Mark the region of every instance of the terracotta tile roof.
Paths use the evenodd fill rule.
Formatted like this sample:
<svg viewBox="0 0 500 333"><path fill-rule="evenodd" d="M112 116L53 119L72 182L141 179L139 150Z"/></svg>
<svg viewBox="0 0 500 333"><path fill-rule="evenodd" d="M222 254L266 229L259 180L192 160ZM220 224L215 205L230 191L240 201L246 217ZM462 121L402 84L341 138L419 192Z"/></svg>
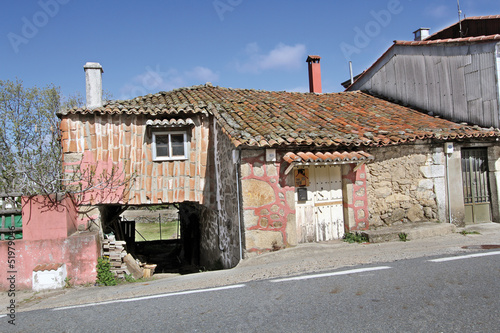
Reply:
<svg viewBox="0 0 500 333"><path fill-rule="evenodd" d="M63 264L61 263L53 263L49 264L38 264L33 270L34 272L41 271L47 271L56 270L63 266Z"/></svg>
<svg viewBox="0 0 500 333"><path fill-rule="evenodd" d="M217 87L207 84L144 96L126 101L116 101L92 110L84 109L72 109L60 114L62 116L75 113L90 114L143 114L162 119L183 113L204 113L214 115L225 133L229 136L235 146L278 147L282 146L347 147L368 146L380 146L398 144L423 139L451 140L475 137L499 137L500 131L462 125L430 116L413 109L389 102L362 92L327 93L323 94L280 92L244 89L236 89Z"/></svg>
<svg viewBox="0 0 500 333"><path fill-rule="evenodd" d="M314 153L310 152L297 152L299 153L290 152L286 153L283 158L286 162L291 163L295 162L304 163L310 162L315 163L331 162L344 163L348 163L373 160L375 158L372 155L362 151L346 152L341 152L336 151L332 152L318 152Z"/></svg>
<svg viewBox="0 0 500 333"><path fill-rule="evenodd" d="M160 127L173 127L190 126L194 125L194 121L190 118L182 119L169 118L171 119L148 119L146 123L146 126Z"/></svg>
<svg viewBox="0 0 500 333"><path fill-rule="evenodd" d="M410 46L427 45L441 44L450 43L472 43L487 42L500 40L500 34L495 34L497 35L479 36L472 37L454 38L431 40L427 39L422 41L394 41L395 46L396 45Z"/></svg>

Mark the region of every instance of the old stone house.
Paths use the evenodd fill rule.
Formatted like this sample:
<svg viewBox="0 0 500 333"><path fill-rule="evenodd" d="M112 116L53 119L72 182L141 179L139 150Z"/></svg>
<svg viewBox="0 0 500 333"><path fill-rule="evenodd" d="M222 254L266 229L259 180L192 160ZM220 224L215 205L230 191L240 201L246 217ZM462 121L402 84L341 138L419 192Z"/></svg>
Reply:
<svg viewBox="0 0 500 333"><path fill-rule="evenodd" d="M472 158L473 172L483 175L487 189L496 195L500 162L499 131L454 123L358 91L341 93L298 93L224 88L206 84L119 101L66 110L60 112L64 166L69 178L77 165L92 166L96 169L115 168L124 182L112 189L96 190L86 194L81 204L100 208L87 216L101 226L111 222L119 207L174 203L179 205L185 247L191 261L206 266L221 264L226 268L235 266L244 256L307 242L341 238L345 233L393 224L426 221L462 223L464 218L464 206L462 176L465 167L461 154L471 148L481 147L489 159L487 165ZM103 68L92 62L86 66L87 77L100 77ZM492 218L498 220L498 200L491 203ZM310 67L319 66L319 57L310 57Z"/></svg>
<svg viewBox="0 0 500 333"><path fill-rule="evenodd" d="M347 91L361 90L402 104L411 106L456 122L496 128L500 127L500 14L491 16L469 17L429 36L428 28L422 28L415 31L415 41L396 41L372 66L357 77L353 84L347 87ZM489 192L486 181L473 172L468 172L463 174L465 217L467 223L491 219L492 214L494 220L498 222L498 213L496 209L491 210L497 200L496 192ZM486 165L496 159L485 146L478 145L476 149L469 148L463 151L462 171L466 172L465 167L477 160ZM470 184L480 184L480 188L472 190Z"/></svg>

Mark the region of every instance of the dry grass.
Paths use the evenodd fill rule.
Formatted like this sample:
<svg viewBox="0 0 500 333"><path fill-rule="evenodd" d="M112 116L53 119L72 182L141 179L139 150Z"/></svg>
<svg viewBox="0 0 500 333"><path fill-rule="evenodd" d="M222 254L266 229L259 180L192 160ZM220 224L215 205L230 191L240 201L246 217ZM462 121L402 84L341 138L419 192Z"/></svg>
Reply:
<svg viewBox="0 0 500 333"><path fill-rule="evenodd" d="M136 235L135 237L136 241L147 241L158 240L175 239L179 238L178 231L178 221L171 221L167 222L161 222L161 239L160 236L160 225L158 222L144 223L136 223Z"/></svg>

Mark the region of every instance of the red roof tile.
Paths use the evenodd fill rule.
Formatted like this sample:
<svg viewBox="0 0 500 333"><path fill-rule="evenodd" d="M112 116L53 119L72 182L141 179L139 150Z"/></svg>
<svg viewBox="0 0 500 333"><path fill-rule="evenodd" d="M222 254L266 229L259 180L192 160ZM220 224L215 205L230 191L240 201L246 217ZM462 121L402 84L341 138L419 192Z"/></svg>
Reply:
<svg viewBox="0 0 500 333"><path fill-rule="evenodd" d="M53 263L49 264L38 264L33 270L34 272L41 271L47 271L56 270L60 268L60 267L64 265L61 263Z"/></svg>
<svg viewBox="0 0 500 333"><path fill-rule="evenodd" d="M346 152L341 152L335 151L333 152L318 152L314 153L310 152L297 152L299 153L290 152L286 153L283 158L286 162L291 163L295 162L304 163L322 163L326 162L349 163L356 162L373 160L375 158L369 154L362 151Z"/></svg>
<svg viewBox="0 0 500 333"><path fill-rule="evenodd" d="M211 85L202 85L139 97L125 101L115 101L96 109L72 109L58 114L62 116L78 113L85 114L147 114L153 119L164 119L181 114L202 113L214 115L225 133L229 136L235 146L258 146L262 147L295 146L338 147L375 146L397 144L423 139L453 140L474 137L500 137L500 131L457 124L446 120L430 116L416 110L383 100L362 92L327 93L323 94L282 92L215 87Z"/></svg>
<svg viewBox="0 0 500 333"><path fill-rule="evenodd" d="M494 34L496 35L480 36L471 37L455 38L443 39L431 40L427 39L422 41L394 41L395 46L396 45L410 46L429 45L439 44L452 43L471 43L486 42L500 40L500 34Z"/></svg>

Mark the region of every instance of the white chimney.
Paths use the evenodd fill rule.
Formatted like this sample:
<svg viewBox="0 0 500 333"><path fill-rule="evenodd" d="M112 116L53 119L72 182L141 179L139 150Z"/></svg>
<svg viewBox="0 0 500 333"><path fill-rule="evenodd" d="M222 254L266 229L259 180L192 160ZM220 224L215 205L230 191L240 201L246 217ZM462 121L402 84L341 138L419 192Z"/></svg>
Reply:
<svg viewBox="0 0 500 333"><path fill-rule="evenodd" d="M428 28L420 28L412 33L414 33L414 41L422 41L426 39L426 38L430 36L430 29Z"/></svg>
<svg viewBox="0 0 500 333"><path fill-rule="evenodd" d="M86 106L88 109L92 109L103 106L102 99L102 75L103 71L102 67L99 63L93 62L87 62L84 66L85 75L86 79Z"/></svg>

